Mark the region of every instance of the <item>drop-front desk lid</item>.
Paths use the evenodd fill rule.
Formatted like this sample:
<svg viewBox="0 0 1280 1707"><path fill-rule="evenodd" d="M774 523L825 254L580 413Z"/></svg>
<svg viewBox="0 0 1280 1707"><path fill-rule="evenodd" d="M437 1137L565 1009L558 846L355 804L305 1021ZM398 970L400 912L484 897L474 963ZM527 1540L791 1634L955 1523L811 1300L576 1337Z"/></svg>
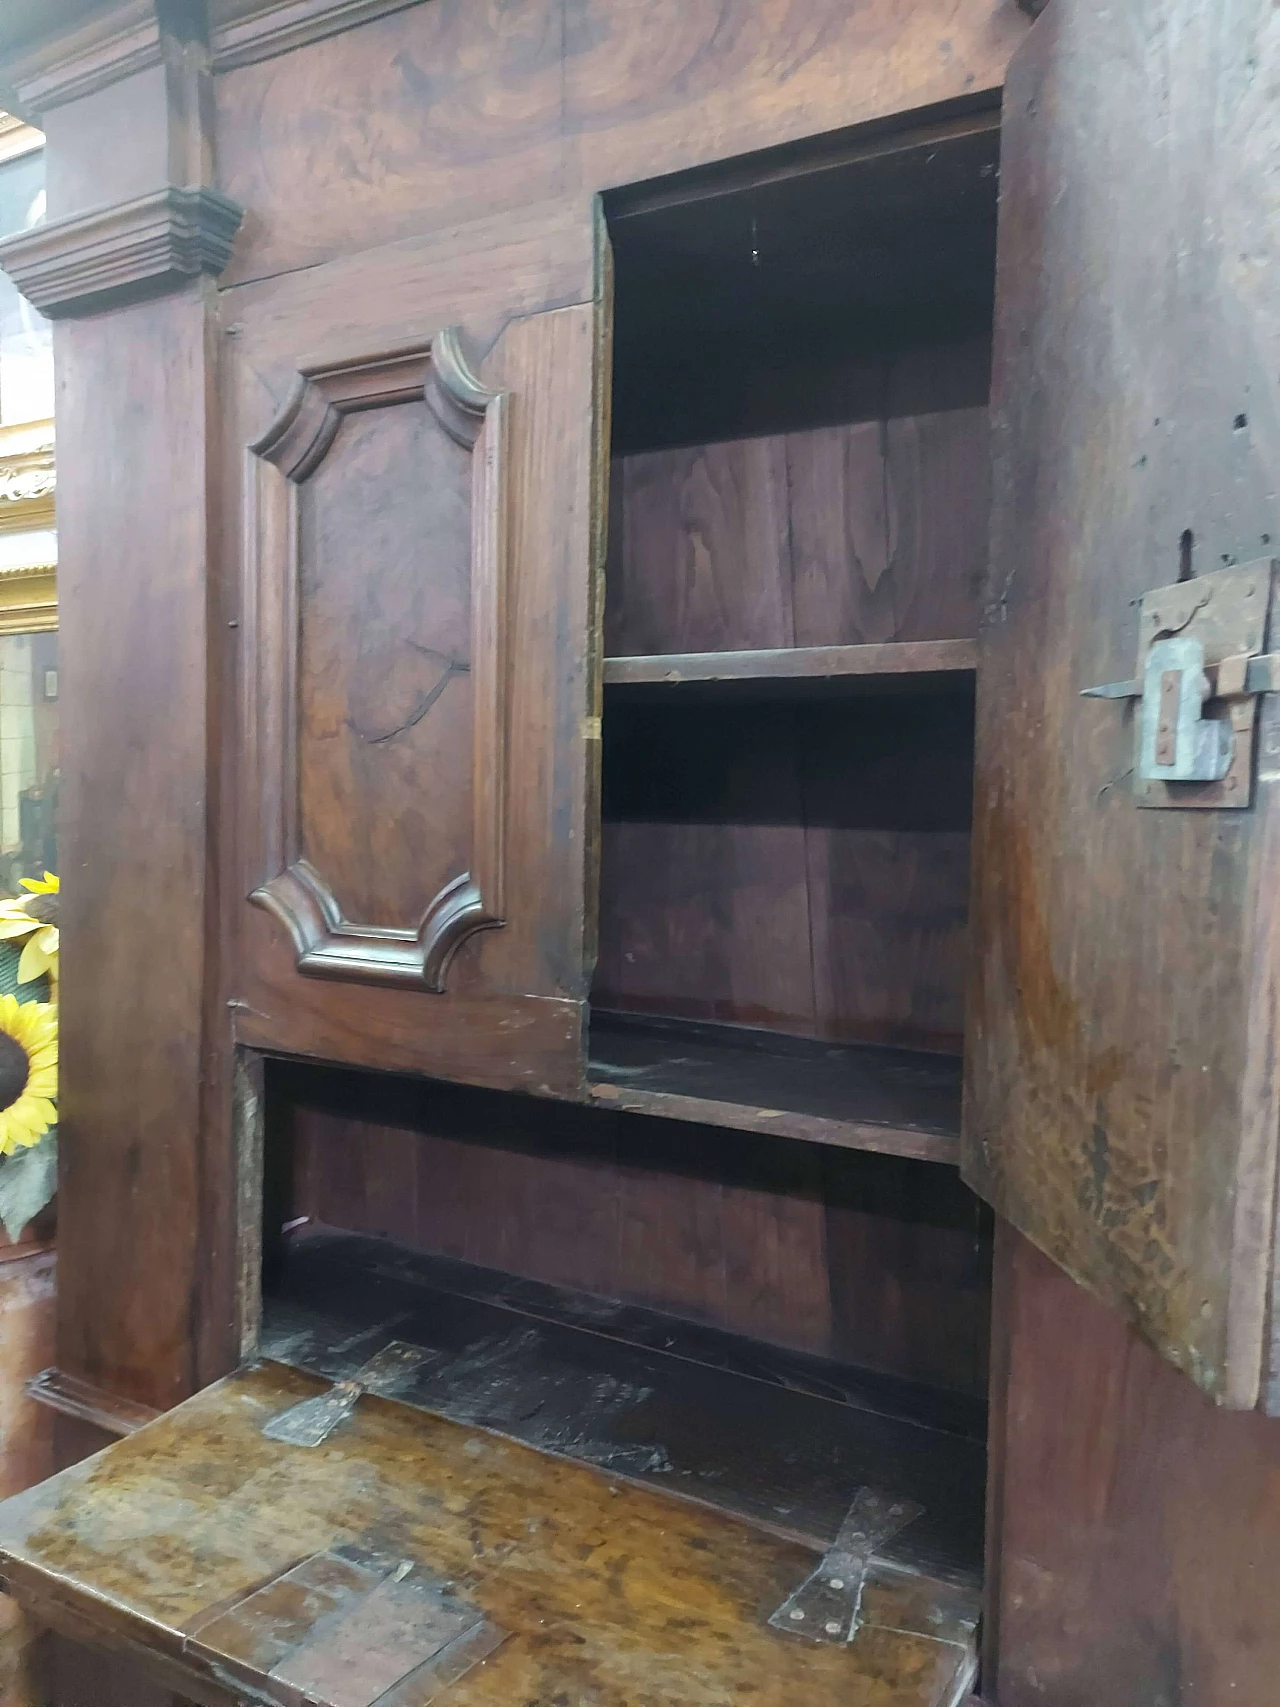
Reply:
<svg viewBox="0 0 1280 1707"><path fill-rule="evenodd" d="M109 1449L0 1506L0 1566L11 1592L39 1618L80 1641L141 1657L163 1684L197 1703L332 1707L525 1707L542 1702L590 1707L956 1707L973 1677L973 1618L939 1584L874 1559L866 1571L852 1640L817 1640L770 1626L820 1616L835 1625L851 1585L814 1578L820 1555L736 1518L367 1392L315 1446L263 1434L303 1400L330 1390L322 1379L270 1362L226 1378Z"/></svg>

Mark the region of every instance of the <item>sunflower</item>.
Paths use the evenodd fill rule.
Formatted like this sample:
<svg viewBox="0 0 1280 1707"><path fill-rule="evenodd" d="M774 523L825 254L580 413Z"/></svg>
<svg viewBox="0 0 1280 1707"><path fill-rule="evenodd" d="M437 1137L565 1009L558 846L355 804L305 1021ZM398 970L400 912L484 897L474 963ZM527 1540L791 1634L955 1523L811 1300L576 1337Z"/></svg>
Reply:
<svg viewBox="0 0 1280 1707"><path fill-rule="evenodd" d="M47 871L42 879L21 879L22 887L30 892L25 898L0 901L0 940L25 940L17 975L19 984L29 982L47 973L56 984L58 974L59 938L58 919L59 897L59 878Z"/></svg>
<svg viewBox="0 0 1280 1707"><path fill-rule="evenodd" d="M35 1145L57 1120L53 1099L57 1096L58 1061L57 1009L51 1004L34 1002L21 1003L12 994L0 996L0 1154L10 1155Z"/></svg>

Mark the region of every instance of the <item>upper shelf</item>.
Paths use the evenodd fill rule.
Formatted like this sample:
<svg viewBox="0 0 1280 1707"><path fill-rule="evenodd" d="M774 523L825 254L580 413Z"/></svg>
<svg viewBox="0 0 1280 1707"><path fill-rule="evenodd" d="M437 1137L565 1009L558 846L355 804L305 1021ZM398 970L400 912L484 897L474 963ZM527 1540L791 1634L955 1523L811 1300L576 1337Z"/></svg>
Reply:
<svg viewBox="0 0 1280 1707"><path fill-rule="evenodd" d="M609 657L604 660L605 686L679 686L723 684L821 683L867 684L904 679L958 680L976 672L977 642L969 639L940 640L718 652Z"/></svg>
<svg viewBox="0 0 1280 1707"><path fill-rule="evenodd" d="M955 1165L958 1161L961 1099L960 1057L909 1049L860 1044L836 1044L748 1027L593 1010L591 1018L589 1075L592 1101L613 1108L835 1146Z"/></svg>

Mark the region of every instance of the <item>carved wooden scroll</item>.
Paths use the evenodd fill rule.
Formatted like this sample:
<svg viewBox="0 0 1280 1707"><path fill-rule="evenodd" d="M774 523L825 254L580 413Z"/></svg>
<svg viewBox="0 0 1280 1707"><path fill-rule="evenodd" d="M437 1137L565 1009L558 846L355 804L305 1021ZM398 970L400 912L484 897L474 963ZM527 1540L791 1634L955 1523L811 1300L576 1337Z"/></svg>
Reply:
<svg viewBox="0 0 1280 1707"><path fill-rule="evenodd" d="M250 449L256 476L246 617L250 691L258 697L246 716L262 793L265 869L275 873L249 897L286 926L296 948L298 970L311 975L442 991L451 959L468 934L502 924L507 735L508 554L505 523L504 394L489 392L469 370L454 332L443 331L428 342L347 362L305 367L278 417Z"/></svg>

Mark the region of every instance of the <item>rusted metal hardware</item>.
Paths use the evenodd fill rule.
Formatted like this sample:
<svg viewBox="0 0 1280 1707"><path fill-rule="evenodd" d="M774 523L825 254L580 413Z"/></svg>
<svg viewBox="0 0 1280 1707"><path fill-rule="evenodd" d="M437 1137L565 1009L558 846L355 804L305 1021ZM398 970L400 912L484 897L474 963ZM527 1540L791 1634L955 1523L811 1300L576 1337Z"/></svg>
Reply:
<svg viewBox="0 0 1280 1707"><path fill-rule="evenodd" d="M353 1412L360 1396L366 1392L385 1397L393 1396L403 1388L420 1367L438 1354L404 1342L392 1341L376 1354L351 1377L338 1382L327 1392L297 1403L270 1420L261 1430L265 1438L305 1448L318 1446Z"/></svg>
<svg viewBox="0 0 1280 1707"><path fill-rule="evenodd" d="M501 1645L506 1633L488 1620L453 1582L440 1577L415 1558L398 1558L362 1546L342 1545L309 1557L231 1604L193 1622L186 1632L186 1651L240 1699L267 1707L306 1703L308 1707L426 1707Z"/></svg>
<svg viewBox="0 0 1280 1707"><path fill-rule="evenodd" d="M859 1628L862 1595L866 1572L876 1549L920 1515L924 1509L916 1503L867 1488L859 1489L834 1541L818 1567L767 1620L771 1628L825 1644L846 1645L854 1639Z"/></svg>
<svg viewBox="0 0 1280 1707"><path fill-rule="evenodd" d="M1258 696L1280 689L1280 653L1264 654L1275 564L1268 559L1153 590L1142 598L1137 676L1084 689L1081 697L1139 701L1133 786L1137 804L1150 807L1242 807L1250 804Z"/></svg>

